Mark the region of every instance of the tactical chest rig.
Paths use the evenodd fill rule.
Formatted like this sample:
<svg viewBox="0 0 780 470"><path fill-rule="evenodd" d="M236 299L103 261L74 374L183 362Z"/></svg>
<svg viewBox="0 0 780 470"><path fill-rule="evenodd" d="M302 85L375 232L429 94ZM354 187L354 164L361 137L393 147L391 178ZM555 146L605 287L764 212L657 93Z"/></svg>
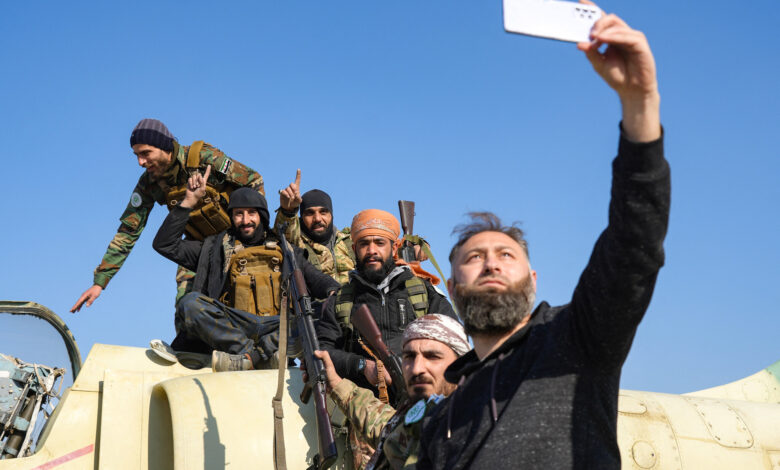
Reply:
<svg viewBox="0 0 780 470"><path fill-rule="evenodd" d="M341 286L336 296L335 307L335 316L337 321L343 332L346 332L348 337L352 337L356 334L351 323L351 314L356 294L354 286L350 283ZM405 287L409 302L412 306L414 313L416 319L428 313L428 296L427 289L423 280L416 276L405 281Z"/></svg>
<svg viewBox="0 0 780 470"><path fill-rule="evenodd" d="M189 220L186 226L186 232L192 239L201 241L210 235L216 234L228 229L231 225L231 220L226 210L229 199L230 191L219 192L211 185L207 184L205 197L191 210ZM203 146L204 141L195 141L189 148L186 163L186 171L189 176L200 168L200 152ZM187 180L183 184L170 189L166 195L166 202L169 208L177 205L184 199L187 189Z"/></svg>
<svg viewBox="0 0 780 470"><path fill-rule="evenodd" d="M228 263L227 284L225 292L220 299L225 304L237 309L257 315L264 316L278 315L287 304L283 301L284 291L281 286L282 280L282 250L275 241L268 241L263 245L248 247L243 247L237 239L234 251Z"/></svg>

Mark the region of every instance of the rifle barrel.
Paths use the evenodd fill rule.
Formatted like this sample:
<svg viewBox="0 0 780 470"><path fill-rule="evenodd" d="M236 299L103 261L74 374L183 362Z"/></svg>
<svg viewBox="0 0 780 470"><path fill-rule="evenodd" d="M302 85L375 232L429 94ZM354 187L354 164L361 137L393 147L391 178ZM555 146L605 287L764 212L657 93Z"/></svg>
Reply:
<svg viewBox="0 0 780 470"><path fill-rule="evenodd" d="M311 301L303 274L296 261L294 252L284 238L286 225L279 228L278 234L282 248L285 267L289 269L290 275L290 298L304 352L304 358L308 379L301 393L301 401L307 404L313 395L314 401L318 440L318 454L315 458L315 463L319 470L328 469L338 458L338 454L326 402L326 393L324 365L321 359L314 356L314 351L320 349L312 317L314 313ZM286 357L279 360L286 361Z"/></svg>

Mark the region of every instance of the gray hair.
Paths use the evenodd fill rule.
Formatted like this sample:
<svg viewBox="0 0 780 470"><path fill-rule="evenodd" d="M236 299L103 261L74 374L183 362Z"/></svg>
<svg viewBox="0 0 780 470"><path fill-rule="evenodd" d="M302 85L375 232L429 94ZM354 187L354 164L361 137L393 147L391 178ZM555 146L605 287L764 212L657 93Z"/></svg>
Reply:
<svg viewBox="0 0 780 470"><path fill-rule="evenodd" d="M471 212L467 214L471 219L470 223L458 225L453 229L452 234L457 234L459 238L450 253L449 258L450 263L452 263L460 247L464 244L472 237L480 233L489 231L502 233L508 236L517 242L521 247L529 260L528 244L524 236L523 230L518 227L516 222L509 226L504 225L498 216L491 212Z"/></svg>

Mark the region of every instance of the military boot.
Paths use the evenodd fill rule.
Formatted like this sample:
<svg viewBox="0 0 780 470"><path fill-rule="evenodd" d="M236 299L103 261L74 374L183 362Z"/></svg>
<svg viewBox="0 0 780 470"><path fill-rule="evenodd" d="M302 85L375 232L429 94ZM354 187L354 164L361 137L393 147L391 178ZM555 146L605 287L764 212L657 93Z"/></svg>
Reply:
<svg viewBox="0 0 780 470"><path fill-rule="evenodd" d="M252 362L246 355L242 354L235 355L220 351L214 350L212 354L212 372L235 371L240 371L253 370L254 368Z"/></svg>

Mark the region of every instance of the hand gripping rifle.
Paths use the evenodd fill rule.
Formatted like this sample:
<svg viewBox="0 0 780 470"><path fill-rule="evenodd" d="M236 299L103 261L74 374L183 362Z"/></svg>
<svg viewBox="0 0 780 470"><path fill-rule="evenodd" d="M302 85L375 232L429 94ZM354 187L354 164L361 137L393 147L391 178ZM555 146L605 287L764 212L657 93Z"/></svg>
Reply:
<svg viewBox="0 0 780 470"><path fill-rule="evenodd" d="M314 351L320 349L313 322L313 310L311 298L308 292L303 274L300 268L297 264L293 250L284 237L286 226L279 229L278 234L283 252L283 261L287 270L291 273L289 285L289 298L292 305L304 352L304 358L308 380L304 387L300 397L303 403L308 403L313 393L314 399L318 445L318 454L314 459L314 467L320 470L328 469L336 460L338 455L326 402L326 377L322 360L314 356ZM280 358L279 361L286 361L286 358Z"/></svg>
<svg viewBox="0 0 780 470"><path fill-rule="evenodd" d="M415 212L414 213L415 203L412 201L399 200L398 203L400 215L400 219L404 234L405 235L413 235L413 227ZM405 262L409 263L416 260L415 252L413 243L409 240L405 239L402 245L399 249L399 255Z"/></svg>
<svg viewBox="0 0 780 470"><path fill-rule="evenodd" d="M387 345L383 342L381 333L369 309L366 304L362 304L351 314L351 323L358 331L363 339L382 362L390 374L392 381L391 385L396 399L396 403L401 403L407 399L408 395L399 357L391 352Z"/></svg>

